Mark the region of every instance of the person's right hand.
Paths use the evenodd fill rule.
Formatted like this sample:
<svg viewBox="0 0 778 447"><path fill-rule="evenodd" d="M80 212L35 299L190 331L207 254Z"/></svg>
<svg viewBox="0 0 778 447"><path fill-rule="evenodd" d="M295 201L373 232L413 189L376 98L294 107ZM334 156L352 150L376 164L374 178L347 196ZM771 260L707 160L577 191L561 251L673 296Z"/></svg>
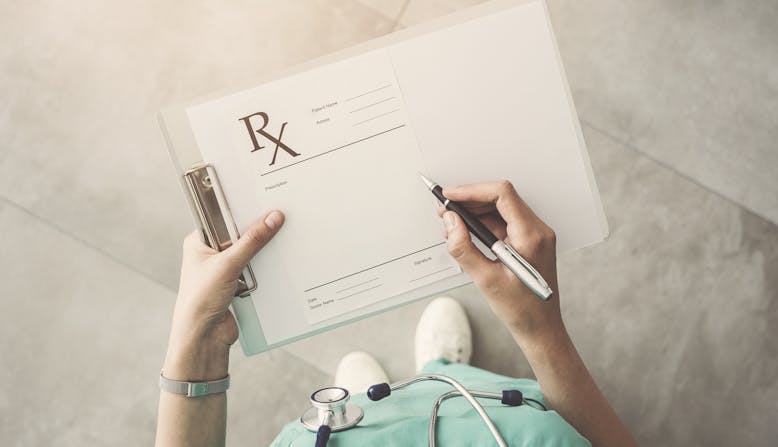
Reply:
<svg viewBox="0 0 778 447"><path fill-rule="evenodd" d="M493 311L508 327L524 353L537 379L547 405L560 415L594 446L637 446L636 442L602 394L584 364L565 329L561 318L555 256L555 234L522 200L508 181L467 185L443 189L443 196L458 202L475 215L499 238L511 246L538 270L554 291L548 301L542 301L499 261L492 261L485 257L471 241L470 235L462 219L454 212L438 209L446 225L447 242L449 251L485 295Z"/></svg>
<svg viewBox="0 0 778 447"><path fill-rule="evenodd" d="M443 195L450 200L458 202L479 219L499 238L511 246L541 273L554 292L549 300L543 301L526 286L506 267L499 261L488 259L473 243L463 220L455 213L441 206L438 211L444 222L449 253L471 277L476 285L486 296L493 311L508 327L518 342L531 342L538 337L557 334L564 330L560 312L556 265L555 232L540 219L519 196L511 183L507 181L500 181L443 188Z"/></svg>

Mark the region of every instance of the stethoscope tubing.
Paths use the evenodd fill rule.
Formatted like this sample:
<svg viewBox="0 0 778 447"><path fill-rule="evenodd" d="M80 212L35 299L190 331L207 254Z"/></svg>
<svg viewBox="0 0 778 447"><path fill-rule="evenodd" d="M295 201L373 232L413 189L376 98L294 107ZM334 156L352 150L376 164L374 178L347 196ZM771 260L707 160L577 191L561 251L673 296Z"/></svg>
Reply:
<svg viewBox="0 0 778 447"><path fill-rule="evenodd" d="M457 390L453 390L439 396L433 405L432 414L431 412L428 436L430 447L436 447L436 431L439 409L443 402L451 398L462 396L462 394ZM481 398L504 401L504 393L499 393L487 392L472 390L468 390L473 397ZM541 407L545 412L546 408L541 402L534 399L522 397L522 402L520 403L530 402ZM508 404L515 407L520 404Z"/></svg>
<svg viewBox="0 0 778 447"><path fill-rule="evenodd" d="M429 446L434 447L436 446L436 430L439 408L444 401L450 398L461 396L463 396L459 390L453 390L439 396L433 406L432 412L430 419L428 434ZM502 397L501 394L468 390L473 397L494 399L499 401Z"/></svg>
<svg viewBox="0 0 778 447"><path fill-rule="evenodd" d="M421 374L399 382L388 385L391 391L398 390L420 381L431 380L447 383L456 389L459 394L466 399L479 415L493 436L499 447L508 447L506 443L491 419L481 405L476 399L473 394L457 381L449 377L435 374ZM433 421L431 419L429 434L429 444L431 447L435 445L435 433ZM436 402L437 408L442 402L439 397L440 403ZM434 414L437 415L437 409Z"/></svg>
<svg viewBox="0 0 778 447"><path fill-rule="evenodd" d="M319 428L317 432L315 443L315 447L326 447L328 443L332 430L330 426L333 414L331 411L328 411L323 419Z"/></svg>

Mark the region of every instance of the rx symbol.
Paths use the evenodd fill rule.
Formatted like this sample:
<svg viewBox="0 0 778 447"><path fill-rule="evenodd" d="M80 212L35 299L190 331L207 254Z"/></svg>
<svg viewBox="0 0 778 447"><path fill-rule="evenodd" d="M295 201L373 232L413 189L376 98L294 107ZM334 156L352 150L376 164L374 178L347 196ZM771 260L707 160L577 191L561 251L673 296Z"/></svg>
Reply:
<svg viewBox="0 0 778 447"><path fill-rule="evenodd" d="M278 136L276 137L266 131L265 128L269 123L269 118L267 114L263 112L258 112L239 119L239 121L243 121L251 139L253 146L252 153L265 147L259 144L256 134L260 135L275 145L275 149L270 166L275 164L279 148L285 151L293 157L300 155L283 142L282 141L283 133L287 122L284 122L281 126ZM262 125L257 129L254 128L251 122L251 118L259 116L263 121Z"/></svg>

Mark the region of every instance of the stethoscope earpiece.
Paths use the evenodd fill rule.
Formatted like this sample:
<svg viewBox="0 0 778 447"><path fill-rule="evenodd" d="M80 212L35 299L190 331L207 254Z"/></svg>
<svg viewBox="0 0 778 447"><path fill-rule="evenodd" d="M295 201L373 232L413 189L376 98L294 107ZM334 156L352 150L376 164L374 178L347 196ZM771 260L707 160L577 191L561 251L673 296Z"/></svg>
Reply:
<svg viewBox="0 0 778 447"><path fill-rule="evenodd" d="M505 405L512 406L518 406L522 404L524 400L523 394L520 390L512 389L507 390L502 390L502 396L501 403Z"/></svg>
<svg viewBox="0 0 778 447"><path fill-rule="evenodd" d="M385 383L379 384L370 386L367 391L367 397L372 401L378 401L391 394L391 388L389 384Z"/></svg>

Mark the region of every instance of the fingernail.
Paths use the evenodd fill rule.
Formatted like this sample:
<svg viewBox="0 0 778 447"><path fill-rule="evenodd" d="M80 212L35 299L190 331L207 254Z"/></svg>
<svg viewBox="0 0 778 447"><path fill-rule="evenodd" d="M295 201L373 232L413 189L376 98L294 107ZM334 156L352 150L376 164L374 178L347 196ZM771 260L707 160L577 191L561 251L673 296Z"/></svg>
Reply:
<svg viewBox="0 0 778 447"><path fill-rule="evenodd" d="M282 217L278 211L273 211L265 218L265 224L271 229L276 229L282 222Z"/></svg>
<svg viewBox="0 0 778 447"><path fill-rule="evenodd" d="M443 217L444 217L444 223L447 230L448 231L452 231L455 226L455 222L454 213L452 212L446 212Z"/></svg>

